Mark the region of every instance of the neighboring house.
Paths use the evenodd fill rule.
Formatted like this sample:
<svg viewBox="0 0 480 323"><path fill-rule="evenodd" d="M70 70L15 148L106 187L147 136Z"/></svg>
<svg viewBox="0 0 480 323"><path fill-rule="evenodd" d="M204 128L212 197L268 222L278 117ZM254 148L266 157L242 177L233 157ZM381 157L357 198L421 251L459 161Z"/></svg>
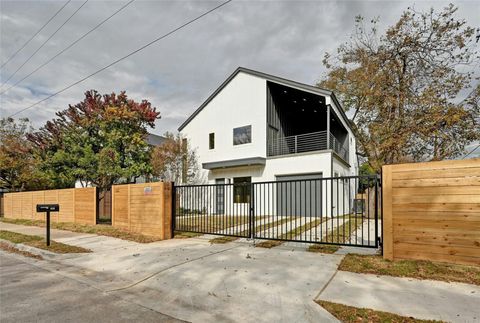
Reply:
<svg viewBox="0 0 480 323"><path fill-rule="evenodd" d="M151 134L149 133L147 137L147 143L151 146L161 146L167 139L168 138L159 135Z"/></svg>
<svg viewBox="0 0 480 323"><path fill-rule="evenodd" d="M235 184L255 182L307 179L357 175L356 140L347 118L340 103L331 91L270 75L260 72L240 67L225 80L220 86L178 129L189 142L192 148L196 149L201 166L210 184ZM251 197L244 194L237 203L248 202Z"/></svg>

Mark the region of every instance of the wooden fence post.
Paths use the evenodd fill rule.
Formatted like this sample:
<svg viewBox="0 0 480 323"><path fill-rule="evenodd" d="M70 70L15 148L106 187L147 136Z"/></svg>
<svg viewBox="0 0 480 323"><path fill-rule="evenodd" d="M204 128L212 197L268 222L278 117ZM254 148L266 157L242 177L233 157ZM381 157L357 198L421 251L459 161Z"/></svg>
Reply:
<svg viewBox="0 0 480 323"><path fill-rule="evenodd" d="M163 185L163 199L164 203L163 216L163 231L164 235L161 239L170 239L173 237L172 226L172 218L173 214L172 210L172 206L173 182L164 182Z"/></svg>
<svg viewBox="0 0 480 323"><path fill-rule="evenodd" d="M383 210L383 231L382 235L383 239L383 255L384 259L394 260L393 239L393 231L392 208L392 166L387 165L382 167L382 188Z"/></svg>

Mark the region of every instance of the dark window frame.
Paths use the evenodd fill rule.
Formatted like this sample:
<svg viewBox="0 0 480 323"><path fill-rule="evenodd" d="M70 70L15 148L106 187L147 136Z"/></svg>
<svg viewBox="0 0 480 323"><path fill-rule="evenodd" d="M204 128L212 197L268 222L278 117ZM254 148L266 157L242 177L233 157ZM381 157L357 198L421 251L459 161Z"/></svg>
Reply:
<svg viewBox="0 0 480 323"><path fill-rule="evenodd" d="M245 144L252 143L252 125L248 125L244 126L233 128L233 145L235 146ZM246 137L247 138L243 138L241 137Z"/></svg>
<svg viewBox="0 0 480 323"><path fill-rule="evenodd" d="M211 150L215 149L215 133L213 132L211 133L209 133L209 149Z"/></svg>
<svg viewBox="0 0 480 323"><path fill-rule="evenodd" d="M233 202L237 204L242 203L250 203L251 199L251 179L250 175L245 177L237 177L233 178Z"/></svg>

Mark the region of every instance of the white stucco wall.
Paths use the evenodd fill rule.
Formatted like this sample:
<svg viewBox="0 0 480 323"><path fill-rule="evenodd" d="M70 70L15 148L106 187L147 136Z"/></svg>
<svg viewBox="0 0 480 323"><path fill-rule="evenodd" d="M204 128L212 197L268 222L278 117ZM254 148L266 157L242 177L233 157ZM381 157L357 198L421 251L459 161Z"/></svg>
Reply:
<svg viewBox="0 0 480 323"><path fill-rule="evenodd" d="M225 178L227 184L232 183L234 177L251 177L253 183L275 181L277 176L286 175L316 174L321 173L323 178L333 177L335 171L341 176L350 176L357 175L358 167L355 152L355 139L352 132L345 121L341 120L349 134L349 164L353 167L349 167L332 156L332 151L308 153L285 156L271 157L266 156L267 125L266 114L266 79L240 72L182 129L183 136L188 139L190 146L196 149L200 164L205 163L257 157L267 158L265 166L250 166L219 169L202 171L209 184L215 184L215 179ZM337 191L337 186L332 186L330 180L322 195L323 215L342 215L349 212L348 200L346 204L333 202L337 197L332 195ZM252 143L239 145L233 145L233 128L251 125L252 129ZM225 208L238 214L244 215L248 214L249 205L234 203L231 188L226 188L225 194ZM209 133L215 133L215 149L209 150ZM345 196L350 189L352 194L355 188L341 184L340 191L345 191L339 196ZM336 114L341 116L333 101L327 98ZM207 204L212 211L216 208L214 199ZM276 194L273 189L269 194L275 199Z"/></svg>
<svg viewBox="0 0 480 323"><path fill-rule="evenodd" d="M208 103L201 112L182 129L182 133L189 141L191 147L196 148L200 163L256 157L266 157L266 80L255 76L240 72ZM252 129L252 142L247 144L233 145L233 128L251 125ZM215 148L210 151L209 147L209 133L215 133Z"/></svg>

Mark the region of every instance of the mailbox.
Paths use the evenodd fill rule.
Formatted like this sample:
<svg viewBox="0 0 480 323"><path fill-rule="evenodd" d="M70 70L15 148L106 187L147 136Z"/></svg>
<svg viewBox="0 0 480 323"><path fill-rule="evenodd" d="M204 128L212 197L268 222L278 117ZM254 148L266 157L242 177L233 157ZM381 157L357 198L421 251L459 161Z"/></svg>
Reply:
<svg viewBox="0 0 480 323"><path fill-rule="evenodd" d="M45 212L46 214L46 245L50 247L50 212L58 212L59 210L59 204L37 204L36 207L36 211L39 212Z"/></svg>
<svg viewBox="0 0 480 323"><path fill-rule="evenodd" d="M36 209L37 212L58 212L59 210L59 204L37 204Z"/></svg>

